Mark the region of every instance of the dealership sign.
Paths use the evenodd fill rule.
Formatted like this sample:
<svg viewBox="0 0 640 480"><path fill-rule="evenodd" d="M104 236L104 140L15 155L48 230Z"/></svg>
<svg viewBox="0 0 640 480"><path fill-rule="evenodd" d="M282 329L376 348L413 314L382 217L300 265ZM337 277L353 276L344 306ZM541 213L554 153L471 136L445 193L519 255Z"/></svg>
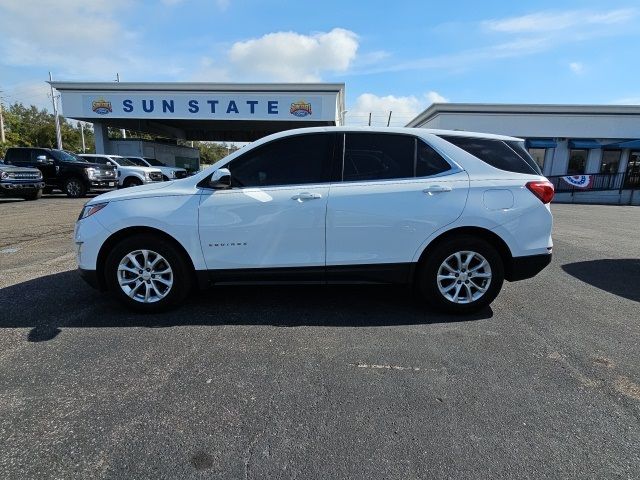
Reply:
<svg viewBox="0 0 640 480"><path fill-rule="evenodd" d="M235 94L231 92L216 93L166 92L94 92L96 93L63 91L62 95L65 115L72 118L105 118L229 120L288 121L336 121L336 95L317 92L306 95L300 92L282 93L272 93L262 92L250 93L244 92Z"/></svg>

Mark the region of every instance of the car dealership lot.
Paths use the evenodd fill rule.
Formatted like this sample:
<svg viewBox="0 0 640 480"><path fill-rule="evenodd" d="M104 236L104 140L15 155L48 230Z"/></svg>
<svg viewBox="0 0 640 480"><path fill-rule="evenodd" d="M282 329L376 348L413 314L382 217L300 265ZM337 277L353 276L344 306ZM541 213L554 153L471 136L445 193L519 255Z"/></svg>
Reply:
<svg viewBox="0 0 640 480"><path fill-rule="evenodd" d="M0 478L476 478L507 477L554 478L634 478L640 466L640 208L634 207L555 205L554 262L533 280L506 284L491 309L470 317L448 317L424 309L405 289L384 287L221 287L194 295L185 307L164 315L136 316L84 284L75 273L72 229L84 200L49 195L36 202L0 200Z"/></svg>

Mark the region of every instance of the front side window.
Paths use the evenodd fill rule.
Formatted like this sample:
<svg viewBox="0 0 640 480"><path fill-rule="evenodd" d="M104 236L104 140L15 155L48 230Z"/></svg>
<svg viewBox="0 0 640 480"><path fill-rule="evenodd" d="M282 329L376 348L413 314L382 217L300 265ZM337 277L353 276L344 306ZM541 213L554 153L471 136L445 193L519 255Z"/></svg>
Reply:
<svg viewBox="0 0 640 480"><path fill-rule="evenodd" d="M583 149L571 149L570 151L568 167L567 174L572 175L580 175L585 173L588 151Z"/></svg>
<svg viewBox="0 0 640 480"><path fill-rule="evenodd" d="M85 160L70 152L62 150L51 150L51 154L56 160L66 162L85 162Z"/></svg>
<svg viewBox="0 0 640 480"><path fill-rule="evenodd" d="M330 178L330 172L333 156L334 134L309 134L283 138L258 147L230 162L227 166L231 173L232 187L255 187L323 183L328 182Z"/></svg>
<svg viewBox="0 0 640 480"><path fill-rule="evenodd" d="M414 176L415 138L408 135L361 133L346 133L343 172L343 181L358 181L403 178L410 178Z"/></svg>
<svg viewBox="0 0 640 480"><path fill-rule="evenodd" d="M600 173L608 173L610 174L618 172L618 167L620 162L621 152L620 150L605 150L602 157L600 169Z"/></svg>

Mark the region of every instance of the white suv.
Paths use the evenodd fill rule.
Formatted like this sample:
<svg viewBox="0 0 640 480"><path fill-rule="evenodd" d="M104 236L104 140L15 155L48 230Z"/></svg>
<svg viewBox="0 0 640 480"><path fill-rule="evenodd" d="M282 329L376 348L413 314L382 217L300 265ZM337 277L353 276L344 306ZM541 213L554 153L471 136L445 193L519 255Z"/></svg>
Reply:
<svg viewBox="0 0 640 480"><path fill-rule="evenodd" d="M456 313L472 312L489 304L500 291L504 279L512 281L533 277L550 263L552 218L549 205L555 191L518 139L504 136L424 129L323 127L288 131L263 138L189 178L100 195L86 204L76 225L77 259L82 276L94 287L111 291L129 306L142 311L160 311L183 300L192 286L242 282L397 283L413 284L421 296L437 308Z"/></svg>
<svg viewBox="0 0 640 480"><path fill-rule="evenodd" d="M112 164L117 167L118 182L118 186L123 188L137 186L145 184L164 181L163 174L158 168L144 167L138 165L127 158L117 155L87 154L80 154L79 156L90 162L102 164Z"/></svg>

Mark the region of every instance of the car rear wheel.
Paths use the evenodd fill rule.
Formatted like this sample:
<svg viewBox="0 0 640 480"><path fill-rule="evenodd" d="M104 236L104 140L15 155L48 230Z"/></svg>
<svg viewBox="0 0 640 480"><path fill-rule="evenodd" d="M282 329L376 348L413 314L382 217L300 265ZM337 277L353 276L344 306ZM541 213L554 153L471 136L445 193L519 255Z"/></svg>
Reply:
<svg viewBox="0 0 640 480"><path fill-rule="evenodd" d="M127 188L142 185L142 181L137 178L133 177L129 177L123 182L123 186Z"/></svg>
<svg viewBox="0 0 640 480"><path fill-rule="evenodd" d="M451 313L471 313L488 305L495 299L501 288L504 280L504 268L502 260L495 247L484 240L473 236L464 236L438 244L422 264L418 274L418 288L420 293L427 302L437 309Z"/></svg>
<svg viewBox="0 0 640 480"><path fill-rule="evenodd" d="M157 312L164 311L181 302L190 291L192 275L188 262L183 255L171 242L148 235L137 235L119 242L106 259L105 268L105 278L107 286L121 302L133 309L143 312Z"/></svg>
<svg viewBox="0 0 640 480"><path fill-rule="evenodd" d="M77 198L84 197L86 193L86 186L79 178L73 177L68 179L64 181L63 189L67 196L73 198Z"/></svg>

